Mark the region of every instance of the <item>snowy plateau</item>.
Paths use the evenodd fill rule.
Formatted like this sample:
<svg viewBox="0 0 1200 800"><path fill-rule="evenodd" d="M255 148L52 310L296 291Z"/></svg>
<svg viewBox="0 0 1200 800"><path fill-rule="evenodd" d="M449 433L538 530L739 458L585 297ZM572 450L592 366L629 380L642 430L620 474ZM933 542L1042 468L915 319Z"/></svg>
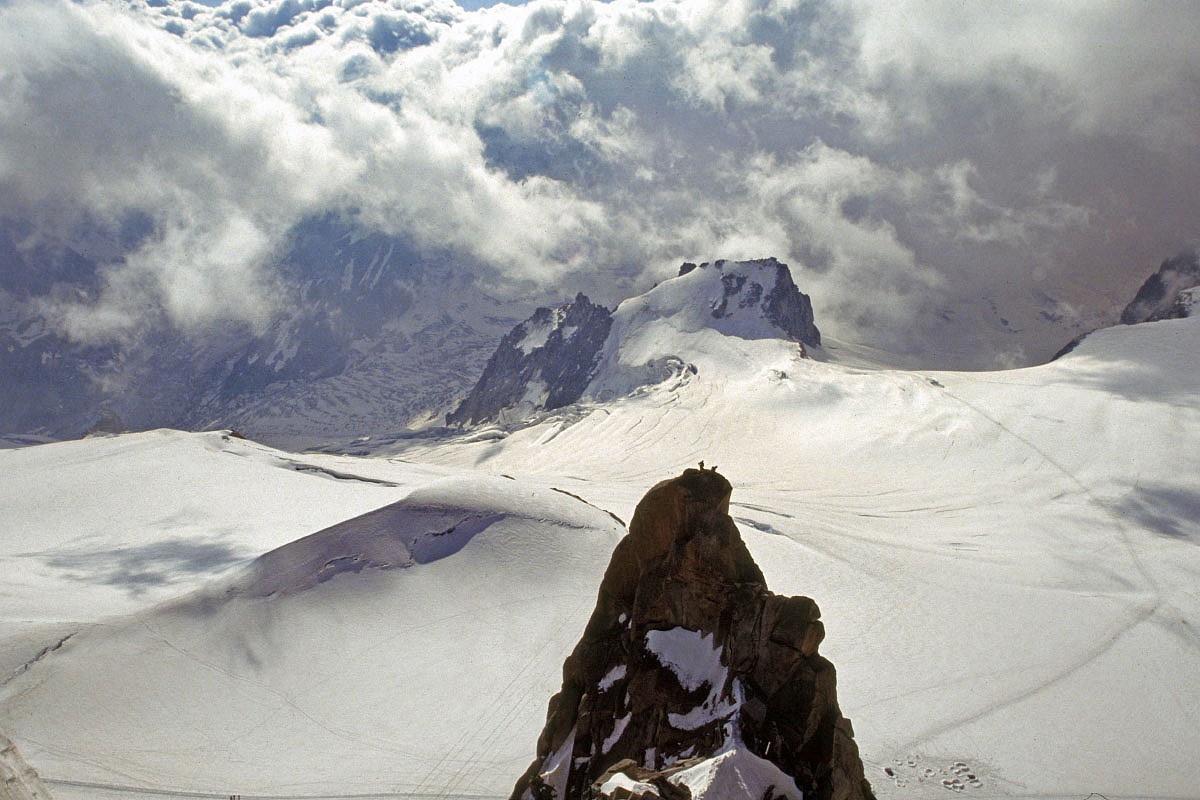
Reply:
<svg viewBox="0 0 1200 800"><path fill-rule="evenodd" d="M879 798L1194 798L1200 778L1200 316L1101 329L1051 364L1000 372L897 370L887 356L823 337L819 348L771 336L760 318L745 323L667 310L672 293L704 282L685 274L619 312L589 391L577 402L512 425L489 424L433 437L364 443L361 455L281 451L230 433L159 430L0 450L0 726L57 799L173 797L506 797L531 758L564 662L587 622L602 575L637 501L650 486L704 460L734 484L730 513L773 592L814 597L827 630L821 651L837 668L838 697ZM710 760L685 780L699 796L728 799L733 786L765 783L772 767L739 750ZM671 634L653 643L664 662L678 663L687 636ZM673 359L693 367L647 383L645 367ZM722 666L692 661L680 678L702 684Z"/></svg>

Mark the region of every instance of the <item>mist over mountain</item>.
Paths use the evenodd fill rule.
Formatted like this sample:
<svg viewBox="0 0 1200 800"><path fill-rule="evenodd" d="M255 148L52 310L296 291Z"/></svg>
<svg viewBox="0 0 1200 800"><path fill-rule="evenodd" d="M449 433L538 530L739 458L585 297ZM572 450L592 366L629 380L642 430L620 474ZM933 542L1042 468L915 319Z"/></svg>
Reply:
<svg viewBox="0 0 1200 800"><path fill-rule="evenodd" d="M9 302L0 321L0 373L6 381L5 402L0 408L0 430L72 437L89 430L104 413L115 414L128 427L138 430L162 426L195 429L236 426L266 439L296 441L396 430L445 408L470 385L499 335L525 306L490 297L465 269L432 269L403 242L390 236L361 234L345 223L329 216L307 220L292 231L293 248L279 257L279 303L264 312L264 323L210 323L200 331L184 332L161 318L132 338L88 342L63 329L55 306L66 298L90 297L102 290L104 269L97 260L65 247L53 248L10 227L0 242L0 292Z"/></svg>
<svg viewBox="0 0 1200 800"><path fill-rule="evenodd" d="M69 341L124 353L165 327L193 339L245 325L260 335L277 320L305 318L306 283L287 266L311 219L352 219L356 237L400 241L427 273L466 271L490 296L529 301L513 318L580 291L607 308L671 276L682 261L776 257L793 267L830 336L907 354L930 366L982 368L1043 361L1066 340L1109 321L1148 267L1195 235L1194 188L1200 177L1200 98L1190 36L1200 12L1188 4L1106 3L996 10L920 3L590 2L551 0L468 11L448 1L240 0L131 2L20 0L0 10L0 121L0 216L22 242L43 241L92 263L82 274L57 258L29 258L0 301L9 318L16 288L63 284L43 305L48 328ZM301 361L294 368L308 376L328 373L333 364ZM337 283L344 265L334 259L324 279ZM109 350L82 357L93 365Z"/></svg>

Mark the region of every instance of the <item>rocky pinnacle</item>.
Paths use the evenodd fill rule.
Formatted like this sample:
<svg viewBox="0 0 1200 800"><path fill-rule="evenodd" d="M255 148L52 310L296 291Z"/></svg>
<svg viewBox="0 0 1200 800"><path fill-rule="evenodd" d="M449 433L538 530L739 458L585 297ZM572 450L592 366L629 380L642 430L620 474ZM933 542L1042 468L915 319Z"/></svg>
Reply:
<svg viewBox="0 0 1200 800"><path fill-rule="evenodd" d="M682 475L655 485L638 504L626 537L617 545L599 590L596 607L580 641L563 666L563 689L551 699L535 760L513 789L512 800L581 800L588 798L740 799L728 794L730 784L745 787L745 797L843 800L872 798L849 722L838 709L834 666L817 652L825 633L816 603L808 597L782 597L770 592L728 512L732 485L713 469L687 469ZM737 771L737 780L722 782L722 771Z"/></svg>

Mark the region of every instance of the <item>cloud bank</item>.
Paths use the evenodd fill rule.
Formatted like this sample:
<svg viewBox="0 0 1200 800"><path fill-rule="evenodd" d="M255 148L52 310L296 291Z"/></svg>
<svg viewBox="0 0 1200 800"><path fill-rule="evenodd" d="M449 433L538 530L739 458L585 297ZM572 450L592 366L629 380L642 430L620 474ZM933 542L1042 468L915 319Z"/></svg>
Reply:
<svg viewBox="0 0 1200 800"><path fill-rule="evenodd" d="M145 222L136 244L106 262L99 292L71 308L63 323L79 338L130 331L157 315L186 330L224 319L263 324L281 295L275 268L293 226L310 215L342 211L363 227L404 238L418 251L458 254L492 290L552 297L582 289L610 303L667 275L682 260L776 256L790 263L833 335L912 352L936 352L946 318L982 297L1025 303L1036 289L1082 308L1105 309L1129 295L1155 264L1197 233L1196 186L1200 171L1200 72L1191 39L1200 15L1190 4L1129 2L969 5L951 2L628 0L545 0L468 12L446 0L134 0L125 3L18 0L0 8L0 214L69 236Z"/></svg>

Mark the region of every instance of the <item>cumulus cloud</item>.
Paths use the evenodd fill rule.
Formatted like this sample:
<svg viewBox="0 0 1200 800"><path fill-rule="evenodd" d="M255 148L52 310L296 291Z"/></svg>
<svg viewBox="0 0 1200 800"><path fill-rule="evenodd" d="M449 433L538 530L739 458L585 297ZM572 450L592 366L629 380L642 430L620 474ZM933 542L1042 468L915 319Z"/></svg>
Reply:
<svg viewBox="0 0 1200 800"><path fill-rule="evenodd" d="M354 162L331 151L329 131L302 118L294 106L281 97L269 76L250 77L215 60L198 56L173 37L129 23L122 14L103 6L83 8L56 4L20 4L5 8L0 53L6 77L0 96L0 183L5 189L3 212L67 232L85 224L118 229L132 214L153 221L139 248L103 269L103 292L91 307L74 309L72 330L80 336L137 326L147 312L162 312L181 326L223 317L260 322L269 310L265 264L295 216L325 205L354 173Z"/></svg>
<svg viewBox="0 0 1200 800"><path fill-rule="evenodd" d="M1200 80L1188 37L1200 14L1186 4L1103 2L979 6L956 3L775 0L542 1L468 11L446 0L136 0L71 4L54 0L20 0L0 11L0 212L68 230L82 219L117 226L132 212L151 219L150 232L135 249L105 266L103 291L68 316L77 336L137 327L151 308L185 329L223 317L261 323L277 296L273 266L292 226L310 214L351 209L358 224L403 238L419 250L461 253L494 288L555 297L582 288L609 302L665 276L682 260L776 256L790 262L834 335L921 352L937 351L949 312L985 296L1019 303L1038 288L1080 307L1117 303L1161 257L1196 235L1194 188L1200 173Z"/></svg>
<svg viewBox="0 0 1200 800"><path fill-rule="evenodd" d="M932 84L991 87L1029 104L1046 106L1032 113L1054 113L1079 135L1126 133L1170 148L1180 136L1194 146L1200 133L1194 122L1197 71L1194 49L1196 12L1178 4L1132 0L1098 0L1094 2L991 4L966 9L954 0L902 0L887 4L850 0L847 5L855 22L863 69L872 81L907 85L905 96L930 101ZM941 116L941 111L920 103L915 107L931 117Z"/></svg>

